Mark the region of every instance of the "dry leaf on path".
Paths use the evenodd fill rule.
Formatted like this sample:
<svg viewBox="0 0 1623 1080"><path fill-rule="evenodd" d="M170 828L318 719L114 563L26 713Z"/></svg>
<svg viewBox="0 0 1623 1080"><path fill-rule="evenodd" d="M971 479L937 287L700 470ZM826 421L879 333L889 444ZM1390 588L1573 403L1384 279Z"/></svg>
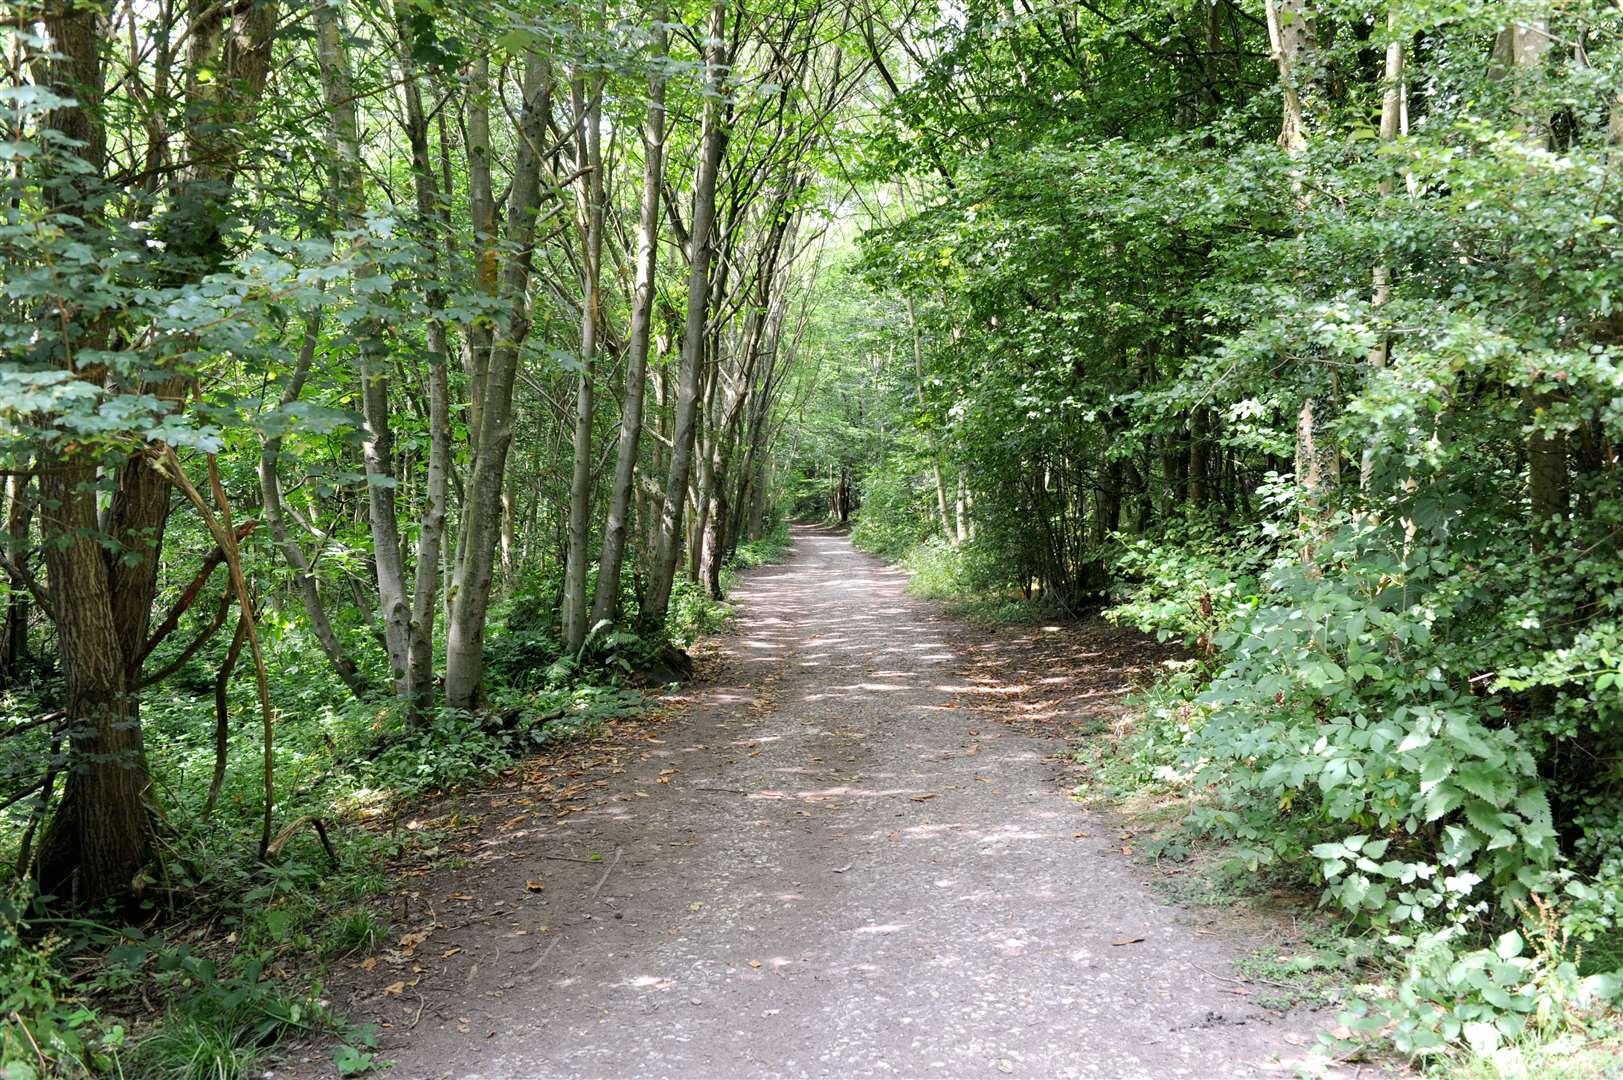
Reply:
<svg viewBox="0 0 1623 1080"><path fill-rule="evenodd" d="M1146 940L1142 937L1132 937L1115 940L1111 942L1112 946L1124 946L1139 943Z"/></svg>
<svg viewBox="0 0 1623 1080"><path fill-rule="evenodd" d="M539 892L543 891L545 887L543 882L531 880L526 882L526 889L531 892Z"/></svg>

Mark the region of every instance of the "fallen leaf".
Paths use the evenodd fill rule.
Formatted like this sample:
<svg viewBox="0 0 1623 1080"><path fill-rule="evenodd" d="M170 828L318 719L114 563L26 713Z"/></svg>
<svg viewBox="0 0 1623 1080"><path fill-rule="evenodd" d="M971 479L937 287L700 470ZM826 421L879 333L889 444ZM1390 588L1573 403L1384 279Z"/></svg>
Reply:
<svg viewBox="0 0 1623 1080"><path fill-rule="evenodd" d="M453 947L446 950L442 953L442 959L447 959L456 955L464 951L459 947Z"/></svg>
<svg viewBox="0 0 1623 1080"><path fill-rule="evenodd" d="M847 864L840 867L832 868L831 872L836 873L843 873L849 871L854 864Z"/></svg>
<svg viewBox="0 0 1623 1080"><path fill-rule="evenodd" d="M448 899L452 901L473 901L475 897L464 892L455 892L450 895Z"/></svg>
<svg viewBox="0 0 1623 1080"><path fill-rule="evenodd" d="M916 795L911 797L911 800L915 802L921 802L936 798L938 794L934 793L928 793L926 794Z"/></svg>
<svg viewBox="0 0 1623 1080"><path fill-rule="evenodd" d="M407 984L403 981L398 981L385 988L384 993L391 995L400 995L405 989Z"/></svg>
<svg viewBox="0 0 1623 1080"><path fill-rule="evenodd" d="M690 911L696 912L700 910L703 906L702 902L694 902L690 904Z"/></svg>
<svg viewBox="0 0 1623 1080"><path fill-rule="evenodd" d="M526 882L526 889L531 892L540 892L544 890L544 883L535 880L531 880Z"/></svg>
<svg viewBox="0 0 1623 1080"><path fill-rule="evenodd" d="M378 963L378 958L375 956L369 956L358 965L361 970L369 972L375 969Z"/></svg>
<svg viewBox="0 0 1623 1080"><path fill-rule="evenodd" d="M755 968L760 968L762 965L761 961L752 959L753 960L748 961L750 967Z"/></svg>
<svg viewBox="0 0 1623 1080"><path fill-rule="evenodd" d="M1132 937L1115 940L1111 942L1112 946L1124 946L1142 942L1146 939L1142 937Z"/></svg>

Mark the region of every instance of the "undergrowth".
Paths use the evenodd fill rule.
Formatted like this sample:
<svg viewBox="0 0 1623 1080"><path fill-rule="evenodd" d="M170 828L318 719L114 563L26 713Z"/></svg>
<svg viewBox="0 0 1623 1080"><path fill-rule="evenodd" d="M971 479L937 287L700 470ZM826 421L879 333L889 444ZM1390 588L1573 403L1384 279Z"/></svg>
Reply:
<svg viewBox="0 0 1623 1080"><path fill-rule="evenodd" d="M390 941L393 932L369 902L389 888L393 863L441 842L435 831L390 828L398 807L488 781L537 751L596 736L609 721L643 709L644 694L627 686L670 645L680 647L724 627L731 607L679 578L665 637L655 639L601 627L577 654L560 650L552 599L537 586L516 588L493 612L489 666L493 677L489 709L479 714L447 709L414 726L393 700L357 701L337 680L294 619L269 610L262 622L276 715L276 822L296 828L272 859L257 859L263 786L257 725L235 722L228 728L228 762L216 806L207 805L214 760L212 683L221 655L207 648L143 702L147 752L161 810L161 850L135 909L64 919L51 916L12 867L32 803L21 799L0 822L0 1051L3 1080L112 1075L160 1080L236 1080L262 1067L281 1039L318 1030L340 1036L333 1064L343 1076L383 1067L372 1030L351 1025L322 999L322 973ZM738 570L780 559L788 546L787 527L740 547L724 578L729 588ZM22 723L44 707L25 687L0 699L6 724ZM251 678L228 687L230 717L251 717L256 704Z"/></svg>
<svg viewBox="0 0 1623 1080"><path fill-rule="evenodd" d="M1563 774L1547 764L1581 747L1615 762L1616 651L1598 638L1541 662L1527 613L1534 592L1550 604L1553 575L1492 581L1440 552L1403 554L1378 527L1347 520L1307 564L1286 535L1220 531L1194 517L1160 536L1121 540L1115 550L1113 619L1184 647L1130 703L1130 721L1109 739L1092 732L1077 749L1090 774L1083 794L1119 806L1156 806L1155 817L1171 816L1139 855L1179 860L1201 851L1200 867L1174 876L1181 901L1228 904L1265 891L1317 897L1335 941L1248 962L1282 1000L1335 1001L1345 1009L1325 1053L1336 1058L1394 1049L1436 1071L1469 1076L1610 1075L1619 1027L1614 1007L1623 977L1623 825L1611 769ZM911 591L984 623L1015 623L1064 615L1041 599L1014 595L982 546L913 535L864 518L855 541L908 569ZM1480 537L1474 560L1496 567L1492 549L1527 542L1509 534Z"/></svg>

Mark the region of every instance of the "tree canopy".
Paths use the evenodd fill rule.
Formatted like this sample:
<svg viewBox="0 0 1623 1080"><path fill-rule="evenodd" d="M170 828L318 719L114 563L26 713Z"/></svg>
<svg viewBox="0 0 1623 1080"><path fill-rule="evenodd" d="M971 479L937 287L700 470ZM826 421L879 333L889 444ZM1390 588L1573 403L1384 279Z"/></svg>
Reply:
<svg viewBox="0 0 1623 1080"><path fill-rule="evenodd" d="M8 3L0 135L0 462L4 483L0 727L0 847L21 903L151 914L194 888L208 821L227 821L243 883L273 872L295 831L399 768L400 791L477 776L485 748L548 741L627 703L618 687L683 671L682 645L713 622L731 564L790 516L854 521L858 543L909 564L925 585L1075 615L1093 612L1182 643L1188 654L1148 695L1135 759L1169 786L1202 792L1191 823L1231 841L1241 861L1313 886L1353 924L1401 943L1422 1008L1377 1002L1367 1021L1409 1052L1511 1039L1556 967L1466 983L1450 966L1553 897L1568 933L1607 956L1623 887L1623 627L1620 171L1623 147L1623 14L1604 0L961 0L735 0L569 4L545 0L250 0L237 4ZM76 1056L66 1020L50 1054Z"/></svg>

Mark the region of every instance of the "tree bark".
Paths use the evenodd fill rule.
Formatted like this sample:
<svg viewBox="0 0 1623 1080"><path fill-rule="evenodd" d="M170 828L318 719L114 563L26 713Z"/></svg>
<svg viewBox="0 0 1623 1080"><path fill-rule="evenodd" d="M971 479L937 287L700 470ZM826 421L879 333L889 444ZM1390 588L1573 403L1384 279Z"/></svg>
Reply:
<svg viewBox="0 0 1623 1080"><path fill-rule="evenodd" d="M357 322L361 402L366 431L362 446L375 574L390 670L397 694L406 692L411 612L406 587L394 486L396 481L389 399L389 367L385 321L371 314ZM335 0L319 0L314 8L321 80L331 125L333 160L332 190L335 211L344 226L360 235L367 227L358 120L344 29ZM359 274L369 278L380 272L363 257ZM373 298L362 298L362 303L376 303ZM352 242L364 245L364 238Z"/></svg>
<svg viewBox="0 0 1623 1080"><path fill-rule="evenodd" d="M1404 53L1403 43L1395 36L1398 12L1395 6L1389 11L1388 32L1395 35L1386 47L1383 77L1382 107L1378 138L1385 143L1396 141L1400 131ZM1382 262L1372 270L1371 306L1377 310L1389 302L1391 294L1391 268ZM1382 332L1371 349L1368 362L1371 369L1377 371L1387 368L1390 358L1390 339ZM1367 490L1372 482L1375 456L1373 446L1365 448L1361 458L1359 482L1361 490ZM1385 174L1378 184L1378 195L1384 201L1390 198L1395 189L1394 177Z"/></svg>
<svg viewBox="0 0 1623 1080"><path fill-rule="evenodd" d="M145 798L148 782L139 711L139 666L157 590L158 556L168 518L170 483L149 466L144 447L118 465L104 523L97 514L98 466L74 451L53 446L40 455L41 528L64 674L69 745L69 774L62 799L42 841L37 865L41 887L58 897L87 902L126 895L148 854L150 837ZM233 8L219 5L196 12L188 27L183 167L174 174L168 209L154 227L165 242L154 269L172 284L196 279L214 268L225 253L221 227L242 147L240 134L264 86L279 9L275 1ZM85 169L47 197L90 229L100 213L95 197L106 165L106 139L101 117L104 85L98 8L68 5L52 9L43 19L53 54L42 64L46 84L69 103L51 112L45 125L66 137ZM104 327L78 327L79 340L64 340L60 363L81 377L99 382L106 372L78 369L77 353L99 347ZM142 380L141 390L162 401L183 403L190 373L167 370Z"/></svg>
<svg viewBox="0 0 1623 1080"><path fill-rule="evenodd" d="M584 77L577 75L571 84L575 120L576 168L586 172L578 187L584 244L581 258L583 297L574 430L567 547L562 595L561 628L564 648L571 653L581 649L588 633L587 577L592 487L592 443L594 408L594 372L599 324L601 320L600 277L604 212L604 183L601 148L600 100L604 85L600 77L589 87Z"/></svg>
<svg viewBox="0 0 1623 1080"><path fill-rule="evenodd" d="M660 3L652 13L654 27L648 86L649 100L644 129L644 178L639 217L637 257L624 397L614 473L599 558L599 571L591 617L593 624L618 618L619 587L642 428L647 363L654 306L665 136L665 59L667 47L664 6Z"/></svg>
<svg viewBox="0 0 1623 1080"><path fill-rule="evenodd" d="M283 437L276 434L265 439L259 456L258 473L264 519L275 543L294 574L295 586L313 633L334 671L358 699L366 699L371 689L339 642L326 612L311 565L286 524L277 469ZM318 341L321 318L314 316L306 322L304 339L297 362L278 404L284 407L297 400L308 377Z"/></svg>
<svg viewBox="0 0 1623 1080"><path fill-rule="evenodd" d="M477 451L466 489L460 557L453 584L447 637L445 690L447 704L458 709L475 709L483 704L485 622L490 598L506 458L512 438L513 393L522 346L531 328L527 295L533 254L543 146L551 103L551 67L548 57L532 52L526 59L523 81L523 107L506 224L507 258L502 272L501 297L506 308L500 333L496 334L485 382Z"/></svg>
<svg viewBox="0 0 1623 1080"><path fill-rule="evenodd" d="M933 435L929 438L931 453L931 470L943 537L954 543L960 542L962 538L956 535L949 515L947 498L937 441ZM918 323L914 299L910 293L904 297L912 343L918 405L922 413L926 407L921 330Z"/></svg>
<svg viewBox="0 0 1623 1080"><path fill-rule="evenodd" d="M447 328L441 313L446 301L446 292L440 284L437 232L449 233L449 213L429 156L427 120L413 54L410 20L398 17L403 85L417 214L425 236L427 258L425 300L430 310L425 332L427 346L430 444L425 483L425 500L418 532L408 646L406 690L412 719L423 723L433 708L433 640L441 559L449 499L450 453L450 418Z"/></svg>
<svg viewBox="0 0 1623 1080"><path fill-rule="evenodd" d="M705 100L699 165L696 179L690 232L691 258L687 304L669 471L661 515L660 538L641 612L642 621L651 626L664 624L682 541L686 498L691 470L710 297L709 269L713 253L716 183L726 136L723 103L724 68L729 59L726 49L726 1L713 2L709 19Z"/></svg>
<svg viewBox="0 0 1623 1080"><path fill-rule="evenodd" d="M4 629L0 634L0 689L7 687L16 679L28 658L28 630L30 603L26 590L14 585L7 597ZM29 541L32 524L32 506L27 497L31 477L18 475L11 478L6 509L5 528L8 558L26 567L29 557Z"/></svg>

